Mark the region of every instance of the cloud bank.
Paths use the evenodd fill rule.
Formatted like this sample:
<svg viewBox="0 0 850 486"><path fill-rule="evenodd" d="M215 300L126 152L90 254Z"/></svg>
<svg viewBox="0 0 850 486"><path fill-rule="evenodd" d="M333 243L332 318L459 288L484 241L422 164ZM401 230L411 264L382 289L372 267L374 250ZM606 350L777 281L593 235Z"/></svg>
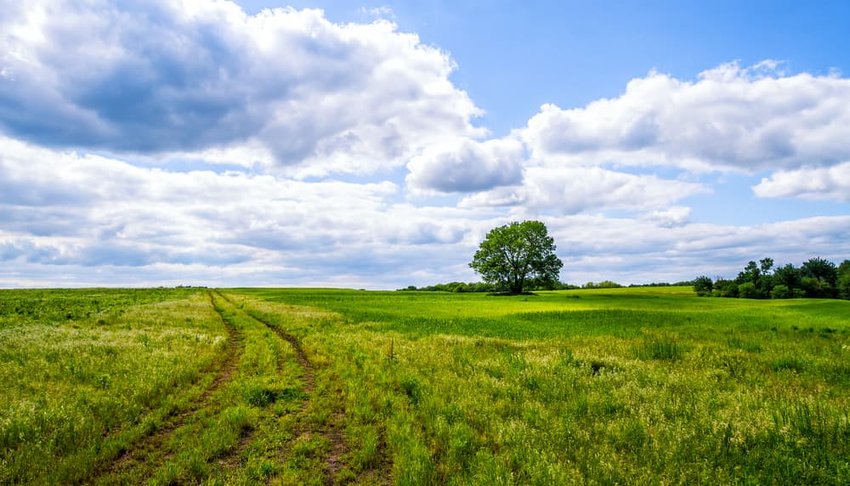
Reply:
<svg viewBox="0 0 850 486"><path fill-rule="evenodd" d="M850 159L850 147L844 141L850 139L850 79L834 76L814 76L809 74L783 75L775 62L765 62L749 68L732 63L702 72L696 81L685 81L657 72L629 82L624 93L616 98L599 100L581 108L563 109L553 105L544 105L538 114L530 119L524 133L524 137L536 158L558 164L609 163L679 167L690 170L759 170L794 169L806 166L830 166Z"/></svg>
<svg viewBox="0 0 850 486"><path fill-rule="evenodd" d="M505 136L496 138L474 123L482 111L450 78L456 66L450 55L383 19L363 24L330 22L320 10L273 9L251 16L229 1L41 1L9 3L0 14L0 286L205 284L212 285L329 285L382 288L476 278L466 264L488 229L514 219L541 218L549 225L565 264L565 281L615 279L626 283L691 278L701 273L733 275L745 261L764 256L795 264L815 254L836 260L850 256L850 216L813 214L788 221L776 218L753 225L701 222L699 204L723 189L724 175L752 179L752 193L765 205L778 198L829 201L842 212L850 189L850 79L837 75L787 74L773 61L746 68L734 63L711 68L692 80L657 72L629 81L620 95L568 109L548 104Z"/></svg>
<svg viewBox="0 0 850 486"><path fill-rule="evenodd" d="M12 136L45 146L128 151L149 154L195 151L251 142L266 149L276 165L309 167L312 173L369 171L403 164L411 154L443 139L484 134L470 122L480 111L466 94L447 79L455 66L446 53L420 42L417 35L397 32L395 25L382 19L369 24L333 24L318 10L273 9L250 17L232 2L174 1L44 1L32 1L0 18L2 62L0 81L0 126Z"/></svg>

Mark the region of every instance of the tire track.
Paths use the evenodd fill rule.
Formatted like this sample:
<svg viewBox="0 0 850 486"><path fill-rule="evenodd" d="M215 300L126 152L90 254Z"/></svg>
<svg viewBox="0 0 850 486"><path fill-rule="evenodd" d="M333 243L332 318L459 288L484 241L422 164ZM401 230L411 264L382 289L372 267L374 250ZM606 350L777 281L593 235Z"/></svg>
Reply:
<svg viewBox="0 0 850 486"><path fill-rule="evenodd" d="M343 413L336 413L331 418L329 427L314 432L320 433L329 443L329 452L325 462L325 485L335 484L337 475L345 466L344 457L347 453L347 449L340 426L343 417ZM247 311L242 311L249 317L262 324L271 330L279 337L289 343L295 352L297 361L303 370L304 390L308 397L302 407L302 413L307 409L310 398L315 392L315 366L308 358L299 339L294 335L287 332L278 326L273 324L262 318ZM235 307L237 306L232 300L218 292L216 293ZM301 434L313 432L301 430Z"/></svg>
<svg viewBox="0 0 850 486"><path fill-rule="evenodd" d="M296 359L304 371L305 392L310 393L314 391L315 386L314 367L308 358L303 348L299 339L295 336L285 331L279 327L249 312L240 309L244 314L273 331L276 335L290 344L296 354ZM233 300L217 291L217 295L238 309L238 305Z"/></svg>
<svg viewBox="0 0 850 486"><path fill-rule="evenodd" d="M208 405L213 394L227 383L231 381L237 369L239 359L242 354L243 340L241 332L230 322L225 318L215 302L211 292L207 291L210 304L227 330L227 345L224 358L214 379L201 395L196 399L184 410L170 416L165 424L142 438L106 465L95 470L86 482L91 483L110 475L118 474L130 468L134 464L142 461L152 452L162 449L165 442L174 431L186 423L188 419Z"/></svg>
<svg viewBox="0 0 850 486"><path fill-rule="evenodd" d="M238 468L240 464L240 457L244 451L248 449L254 437L255 430L250 430L240 438L237 444L223 455L214 458L218 465L225 470L232 470ZM214 294L219 298L226 302L233 310L273 331L278 338L283 338L275 327L255 317L243 309L229 297L223 294L218 290L213 290ZM283 362L278 355L276 366L277 371L280 372L283 368ZM302 362L298 359L300 365Z"/></svg>

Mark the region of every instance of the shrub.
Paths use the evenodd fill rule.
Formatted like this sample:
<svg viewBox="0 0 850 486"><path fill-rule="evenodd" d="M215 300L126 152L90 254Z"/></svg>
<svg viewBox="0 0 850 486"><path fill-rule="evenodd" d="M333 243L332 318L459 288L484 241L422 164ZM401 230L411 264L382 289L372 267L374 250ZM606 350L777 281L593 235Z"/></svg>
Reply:
<svg viewBox="0 0 850 486"><path fill-rule="evenodd" d="M694 280L693 286L695 291L697 295L702 296L711 295L713 288L713 283L710 277L704 276L700 276Z"/></svg>
<svg viewBox="0 0 850 486"><path fill-rule="evenodd" d="M738 295L742 298L756 299L761 297L760 293L758 289L754 283L750 282L746 282L738 285Z"/></svg>
<svg viewBox="0 0 850 486"><path fill-rule="evenodd" d="M774 299L786 299L794 297L794 292L785 285L781 284L777 284L771 292L771 297Z"/></svg>
<svg viewBox="0 0 850 486"><path fill-rule="evenodd" d="M738 286L735 282L730 280L718 279L714 285L713 295L716 295L720 297L738 297Z"/></svg>

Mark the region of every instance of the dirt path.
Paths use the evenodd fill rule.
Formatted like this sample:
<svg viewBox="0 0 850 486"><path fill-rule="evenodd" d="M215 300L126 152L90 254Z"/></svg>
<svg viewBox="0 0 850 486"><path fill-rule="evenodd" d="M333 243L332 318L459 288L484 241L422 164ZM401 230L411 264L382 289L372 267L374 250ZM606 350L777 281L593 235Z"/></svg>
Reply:
<svg viewBox="0 0 850 486"><path fill-rule="evenodd" d="M201 395L196 399L185 409L168 417L166 423L139 441L110 462L94 470L87 483L98 482L98 479L119 473L146 459L151 453L162 449L166 441L171 434L197 412L208 406L213 394L231 380L236 372L243 345L241 333L235 326L224 318L211 292L207 292L210 304L216 312L227 331L227 344L224 357L214 379Z"/></svg>
<svg viewBox="0 0 850 486"><path fill-rule="evenodd" d="M233 311L264 326L273 332L276 337L290 346L294 352L295 358L302 370L302 389L306 396L301 406L293 437L322 436L328 445L324 459L324 485L336 484L339 474L345 467L348 450L341 427L344 422L344 414L341 410L333 413L323 425L311 423L309 416L312 406L317 406L316 395L316 368L307 355L300 340L296 336L242 307L230 297L216 290L207 292L210 305L218 315L228 333L226 350L220 360L204 373L215 372L215 377L203 392L182 409L166 418L163 424L129 446L126 451L95 469L85 483L107 483L113 480L120 481L120 476L136 467L142 466L148 461L165 462L173 453L166 450L168 440L176 430L190 421L194 415L212 405L213 395L235 377L245 347L244 339L237 325L227 313ZM225 470L240 468L241 458L252 442L255 430L249 430L227 453L214 459ZM283 365L283 360L279 357L278 372ZM285 445L281 452L284 456L288 450Z"/></svg>
<svg viewBox="0 0 850 486"><path fill-rule="evenodd" d="M312 431L302 430L301 434L315 432L321 434L329 442L329 451L326 458L325 471L325 485L335 484L337 475L345 465L344 459L347 449L340 426L342 415L338 413L331 418L329 426L321 430ZM261 323L271 330L278 336L290 344L295 352L297 361L303 370L304 390L308 397L315 393L315 367L306 354L300 341L296 336L261 318L248 312L244 312L249 317ZM226 300L235 306L234 302L227 297L219 294ZM304 412L307 408L308 404L306 400L301 410Z"/></svg>

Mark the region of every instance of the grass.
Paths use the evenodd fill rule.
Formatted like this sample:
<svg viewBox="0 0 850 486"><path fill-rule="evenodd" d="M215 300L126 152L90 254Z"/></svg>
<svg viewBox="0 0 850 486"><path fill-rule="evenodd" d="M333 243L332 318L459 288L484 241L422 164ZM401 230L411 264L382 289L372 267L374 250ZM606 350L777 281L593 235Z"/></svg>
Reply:
<svg viewBox="0 0 850 486"><path fill-rule="evenodd" d="M208 293L198 289L0 291L0 384L6 408L0 410L0 483L41 482L271 484L379 483L420 484L722 483L847 484L850 478L850 302L819 300L760 301L697 298L686 288L564 290L512 297L460 294L300 289L239 289Z"/></svg>

